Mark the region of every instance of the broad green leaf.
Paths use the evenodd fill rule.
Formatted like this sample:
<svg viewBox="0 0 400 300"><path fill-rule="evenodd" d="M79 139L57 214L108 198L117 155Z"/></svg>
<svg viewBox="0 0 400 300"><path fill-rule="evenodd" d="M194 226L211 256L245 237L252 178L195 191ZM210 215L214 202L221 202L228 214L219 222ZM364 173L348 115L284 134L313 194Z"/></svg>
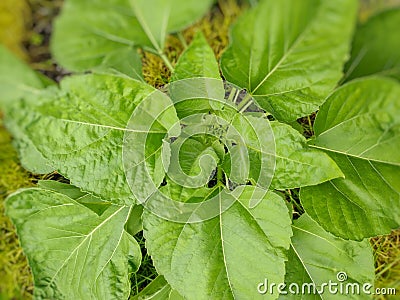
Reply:
<svg viewBox="0 0 400 300"><path fill-rule="evenodd" d="M180 119L197 114L207 113L216 110L223 110L223 109L227 102L225 95L224 83L221 78L201 77L193 77L171 82L168 87L169 96L173 102L178 115ZM232 107L226 107L230 111L232 111ZM186 75L189 76L196 76L193 72L192 75Z"/></svg>
<svg viewBox="0 0 400 300"><path fill-rule="evenodd" d="M154 0L150 1L136 0L111 0L107 1L95 0L66 0L61 15L55 22L53 38L51 45L56 60L67 69L79 72L89 70L105 72L113 71L122 73L136 79L142 79L141 60L136 48L140 47L161 55L164 48L165 39L167 34L181 30L201 17L208 10L213 0L200 1L192 0L183 2L178 0Z"/></svg>
<svg viewBox="0 0 400 300"><path fill-rule="evenodd" d="M343 238L360 240L367 237L388 233L400 225L400 154L397 149L400 144L400 85L394 80L376 77L351 82L340 88L328 98L318 114L314 126L316 139L312 142L312 146L326 151L335 161L345 175L345 179L336 179L318 186L301 189L301 200L308 214L317 221L328 231Z"/></svg>
<svg viewBox="0 0 400 300"><path fill-rule="evenodd" d="M126 48L119 51L112 52L105 56L100 65L92 69L94 72L99 73L121 75L127 75L132 78L144 82L144 79L142 77L142 61L137 49L133 48Z"/></svg>
<svg viewBox="0 0 400 300"><path fill-rule="evenodd" d="M31 105L25 102L21 102L19 103L15 103L7 109L5 117L5 124L7 129L13 137L13 143L18 152L21 165L27 170L33 173L40 174L45 174L53 172L55 168L48 159L47 160L37 148L25 130L26 125L33 121L30 114L28 113L31 109ZM31 98L37 98L36 96Z"/></svg>
<svg viewBox="0 0 400 300"><path fill-rule="evenodd" d="M178 0L128 0L131 5L134 13L143 30L146 34L151 44L151 46L157 53L162 53L167 33L173 33L181 30L193 23L203 16L214 2L214 0L205 0L201 1L195 0L188 0L184 1Z"/></svg>
<svg viewBox="0 0 400 300"><path fill-rule="evenodd" d="M356 31L355 35L350 59L345 68L345 79L349 81L355 78L371 75L380 75L393 77L400 80L400 40L397 33L400 26L400 9L392 9L379 14L371 18Z"/></svg>
<svg viewBox="0 0 400 300"><path fill-rule="evenodd" d="M276 189L287 189L300 187L314 185L339 177L343 177L343 174L334 161L328 155L321 151L309 147L305 138L297 131L288 125L277 122L270 122L273 131L276 147L276 163L274 177L271 184L271 188Z"/></svg>
<svg viewBox="0 0 400 300"><path fill-rule="evenodd" d="M37 98L33 95L39 94L50 82L45 82L41 76L7 50L7 49L0 44L0 88L1 92L0 99L0 108L5 114L5 124L7 128L13 136L15 145L18 151L22 166L33 173L49 173L54 170L46 159L41 155L22 129L17 123L17 120L25 122L27 118L25 111L30 109L29 104L21 105L20 100L25 97L29 98L32 103ZM17 107L11 115L10 108L15 106Z"/></svg>
<svg viewBox="0 0 400 300"><path fill-rule="evenodd" d="M343 297L351 299L370 299L370 296L363 293L363 284L369 284L373 287L375 276L374 272L373 255L371 247L367 240L360 242L350 241L346 241L333 236L325 231L314 221L307 215L302 215L299 219L294 221L293 227L293 235L289 255L289 259L286 265L286 275L285 279L287 295L281 295L279 299L319 299L343 299ZM358 285L360 293L340 293L340 286L341 282L344 286L344 292L347 284L354 284ZM329 287L321 285L330 281L337 284L338 293L334 294L329 292ZM290 293L289 288L290 284L297 284L301 292L295 295ZM320 295L314 292L313 283L317 291L324 289L324 293ZM338 281L338 277L343 276L345 272L347 279L343 281ZM305 294L301 294L303 284L305 288ZM296 292L296 287L292 289ZM372 288L368 291L373 292Z"/></svg>
<svg viewBox="0 0 400 300"><path fill-rule="evenodd" d="M136 241L125 232L124 225L130 213L130 207L111 206L100 216L67 196L56 192L37 188L32 188L19 191L9 197L6 203L6 212L16 227L24 251L28 258L34 277L34 296L38 299L127 299L130 293L130 274L138 269L141 259L141 253L140 248Z"/></svg>
<svg viewBox="0 0 400 300"><path fill-rule="evenodd" d="M126 181L122 157L122 148L124 135L131 114L143 100L156 90L148 86L133 80L115 76L105 75L82 75L67 78L61 82L60 90L55 91L44 99L39 104L31 109L32 120L25 128L27 134L39 150L61 174L70 179L72 184L80 187L85 191L92 193L115 203L133 204L135 200ZM167 110L165 114L174 116L173 111ZM144 115L147 110L140 110ZM162 128L160 124L159 129L162 135ZM158 107L162 108L160 102Z"/></svg>
<svg viewBox="0 0 400 300"><path fill-rule="evenodd" d="M211 78L220 79L219 67L217 62L213 51L207 42L204 36L200 31L195 36L192 42L186 50L182 54L179 58L174 70L171 81L176 81L189 78L200 77L204 77ZM224 97L224 94L221 96Z"/></svg>
<svg viewBox="0 0 400 300"><path fill-rule="evenodd" d="M83 205L100 215L110 207L111 203L93 195L83 192L79 188L72 185L50 180L40 180L38 183L38 187L48 190L54 191L61 194L65 195L70 198ZM136 206L131 208L131 214L135 210Z"/></svg>
<svg viewBox="0 0 400 300"><path fill-rule="evenodd" d="M147 243L147 248L159 273L164 276L171 286L184 297L190 299L232 299L236 298L253 299L261 298L266 299L275 299L276 297L262 297L257 291L257 285L260 280L260 274L269 273L270 279L276 282L284 281L286 251L289 247L291 234L290 220L287 208L282 198L271 192L267 193L255 187L247 186L240 188L239 197L233 205L219 216L204 222L193 224L181 224L163 220L145 209L144 216L144 232ZM259 205L254 208L249 208L249 203L260 190L263 196Z"/></svg>
<svg viewBox="0 0 400 300"><path fill-rule="evenodd" d="M120 72L136 79L142 79L141 60L136 48L136 46L150 44L133 13L128 0L111 0L106 1L98 0L67 0L64 4L61 14L55 21L51 44L52 52L55 58L61 65L69 70L80 72L90 70L115 71Z"/></svg>
<svg viewBox="0 0 400 300"><path fill-rule="evenodd" d="M151 300L149 299L156 300L183 300L184 298L178 294L175 290L173 290L163 276L159 276L150 283L150 284L137 295L131 298L134 300Z"/></svg>
<svg viewBox="0 0 400 300"><path fill-rule="evenodd" d="M248 90L263 109L273 114L277 119L289 122L317 110L342 76L342 67L347 57L357 9L357 1L349 0L332 1L328 0L308 0L304 1L288 0L275 1L271 0L261 0L259 4L241 17L231 31L231 44L222 57L221 66L225 79L239 86Z"/></svg>
<svg viewBox="0 0 400 300"><path fill-rule="evenodd" d="M163 93L158 91L153 93L141 101L132 113L126 127L123 142L123 163L126 179L134 196L135 196L139 203L145 202L151 195L155 193L163 181L169 165L170 155L167 141L180 135L180 124L171 100Z"/></svg>

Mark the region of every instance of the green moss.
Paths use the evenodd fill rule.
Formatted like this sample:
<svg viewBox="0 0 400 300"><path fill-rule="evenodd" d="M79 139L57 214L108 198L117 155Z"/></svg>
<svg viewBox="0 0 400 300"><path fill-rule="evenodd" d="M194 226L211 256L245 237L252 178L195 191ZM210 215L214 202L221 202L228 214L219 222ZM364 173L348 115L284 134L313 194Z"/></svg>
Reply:
<svg viewBox="0 0 400 300"><path fill-rule="evenodd" d="M32 288L32 277L25 257L20 246L15 230L8 217L4 216L4 201L7 195L20 188L34 185L32 182L33 177L19 165L16 153L11 144L11 138L2 125L0 128L0 186L0 279L0 298L9 299L27 299L31 298Z"/></svg>
<svg viewBox="0 0 400 300"><path fill-rule="evenodd" d="M28 4L25 0L0 0L0 40L2 44L3 44L21 58L26 59L28 55L21 45L24 40L26 40L27 36L26 28L30 21L30 12Z"/></svg>
<svg viewBox="0 0 400 300"><path fill-rule="evenodd" d="M398 295L400 292L400 230L395 230L389 235L379 237L371 239L371 243L374 249L374 253L376 272L376 280L375 285L379 288L396 288ZM399 295L391 297L387 296L380 295L382 296L375 296L375 299L383 300L384 299L398 299Z"/></svg>

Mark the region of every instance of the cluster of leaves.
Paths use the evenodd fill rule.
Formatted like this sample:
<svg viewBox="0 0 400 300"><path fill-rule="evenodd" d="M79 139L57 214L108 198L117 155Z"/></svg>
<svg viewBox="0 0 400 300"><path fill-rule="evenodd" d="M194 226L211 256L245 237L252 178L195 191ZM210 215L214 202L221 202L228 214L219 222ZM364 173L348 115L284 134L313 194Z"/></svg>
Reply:
<svg viewBox="0 0 400 300"><path fill-rule="evenodd" d="M55 170L70 180L71 184L40 180L37 187L21 190L10 196L6 203L7 213L15 225L34 275L35 297L39 299L127 299L130 294L130 278L142 262L140 248L133 235L143 230L148 251L160 276L135 298L187 299L278 298L278 294L259 295L256 286L266 278L274 283L314 283L318 286L335 279L338 271L346 272L349 282L361 284L375 280L372 251L366 238L389 232L400 225L400 157L394 146L400 145L400 61L398 39L385 33L394 33L399 26L400 10L392 10L376 16L354 33L357 5L355 0L260 1L242 15L231 30L230 43L219 64L201 32L196 36L174 66L168 60L163 49L167 34L179 32L207 12L214 1L145 0L67 0L56 25L51 47L57 61L75 74L66 78L58 85L34 72L0 48L0 84L3 89L1 107L6 113L6 125L13 136L24 168L36 173L48 173ZM232 197L236 200L215 217L190 223L174 222L150 211L138 196L147 195L153 184L163 194L180 203L198 204L217 198L220 207ZM159 55L173 73L170 97L143 82L139 49ZM276 191L301 187L300 196L305 213L295 221L292 217L292 209ZM318 110L313 139L307 140L292 126L294 121ZM214 181L192 189L172 179L178 166L190 178L205 174ZM226 119L243 138L238 138L218 123L220 118ZM217 83L204 91L199 84L178 86L183 82ZM212 134L189 135L200 127L212 128ZM264 173L262 166L271 162L273 153L274 174ZM226 93L220 70L224 79L237 87ZM227 99L223 106L210 102L210 98ZM274 141L262 139L267 130L272 130ZM236 166L247 160L250 164L246 172ZM174 123L182 125L171 136ZM252 97L240 96L243 88ZM189 101L175 101L183 96ZM323 295L328 299L341 296Z"/></svg>

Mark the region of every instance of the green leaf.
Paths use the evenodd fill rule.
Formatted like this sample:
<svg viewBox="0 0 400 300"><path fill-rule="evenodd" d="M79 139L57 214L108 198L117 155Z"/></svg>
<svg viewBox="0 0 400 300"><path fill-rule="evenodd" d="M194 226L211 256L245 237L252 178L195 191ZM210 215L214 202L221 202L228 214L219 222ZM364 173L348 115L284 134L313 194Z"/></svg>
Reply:
<svg viewBox="0 0 400 300"><path fill-rule="evenodd" d="M193 187L193 188L203 186L207 184L213 171L217 166L219 160L218 156L213 148L211 143L208 143L200 138L187 138L180 136L171 145L171 161L168 170L169 177L182 186Z"/></svg>
<svg viewBox="0 0 400 300"><path fill-rule="evenodd" d="M137 0L114 0L110 1L92 0L68 0L64 5L61 15L56 21L51 45L52 51L57 61L69 70L81 72L88 70L94 70L102 72L113 72L122 73L136 79L142 80L141 59L137 51L138 46L162 56L166 35L183 29L204 15L214 0L197 1L193 0L186 1L172 0L153 0L149 1Z"/></svg>
<svg viewBox="0 0 400 300"><path fill-rule="evenodd" d="M179 136L180 132L180 124L171 100L163 93L156 91L141 101L131 115L125 130L123 144L123 163L125 175L133 194L140 203L146 202L150 195L155 193L163 181L169 165L170 155L167 142L170 138Z"/></svg>
<svg viewBox="0 0 400 300"><path fill-rule="evenodd" d="M143 223L142 218L143 210L143 206L139 205L136 205L132 207L130 216L129 217L126 224L126 231L133 236L143 230Z"/></svg>
<svg viewBox="0 0 400 300"><path fill-rule="evenodd" d="M227 141L233 141L232 146L228 145L231 157L231 168L230 177L233 181L238 180L238 183L246 183L244 181L249 180L257 183L258 186L267 189L269 188L274 175L275 159L276 149L275 147L273 131L268 120L263 118L258 118L250 116L245 116L237 112L231 122L235 130L228 130L227 137Z"/></svg>
<svg viewBox="0 0 400 300"><path fill-rule="evenodd" d="M336 179L318 186L301 189L301 200L308 214L322 225L326 230L346 239L360 239L387 233L392 229L398 228L400 224L400 153L396 150L400 144L400 86L396 81L389 79L374 77L351 82L340 88L328 98L318 114L314 126L316 138L312 143L315 148L323 149L334 159L345 175L345 179Z"/></svg>
<svg viewBox="0 0 400 300"><path fill-rule="evenodd" d="M225 79L249 91L261 107L274 115L277 119L289 122L306 115L317 110L342 76L342 66L346 60L357 9L357 1L341 0L337 1L323 0L308 0L304 1L288 0L277 1L271 0L264 0L241 17L231 31L231 44L222 57L221 66Z"/></svg>
<svg viewBox="0 0 400 300"><path fill-rule="evenodd" d="M362 292L363 285L368 283L373 286L375 277L372 250L368 240L360 242L341 240L324 231L318 224L305 214L298 219L294 221L292 242L289 254L289 259L286 265L287 272L285 279L287 295L281 295L279 299L298 299L301 295L301 299L343 299L343 297L351 299L370 299L370 297ZM324 283L328 284L331 281L338 284L337 287L339 291L340 282L337 278L339 273L343 274L346 273L347 279L342 282L345 290L347 284L358 284L360 289L360 294L342 294L339 292L336 294L330 293L328 286L320 287ZM317 291L321 291L324 287L324 293L320 295L311 293L305 294L301 294L301 290L303 284L315 284ZM296 295L290 294L289 288L290 284L297 284L300 288L300 293ZM304 291L308 291L307 285Z"/></svg>
<svg viewBox="0 0 400 300"><path fill-rule="evenodd" d="M267 193L260 189L249 186L236 188L238 199L233 205L219 216L204 222L193 224L183 224L166 221L145 210L144 215L144 232L147 243L147 248L159 273L163 275L174 289L178 291L183 297L191 299L207 299L262 298L257 292L257 285L260 280L260 274L269 273L270 279L276 282L282 282L284 278L284 263L286 259L286 251L289 247L291 234L290 220L287 208L282 198L271 192ZM254 208L249 208L249 202L260 195L262 201ZM276 299L271 297L266 299Z"/></svg>
<svg viewBox="0 0 400 300"><path fill-rule="evenodd" d="M130 293L130 274L138 269L141 259L141 253L140 248L136 241L125 232L124 225L130 213L130 207L111 206L100 216L65 195L52 191L34 188L19 191L9 197L6 203L6 212L16 227L24 252L27 256L34 276L34 297L39 299L126 299Z"/></svg>
<svg viewBox="0 0 400 300"><path fill-rule="evenodd" d="M276 147L276 163L274 177L271 184L271 188L276 189L288 189L306 186L314 185L339 177L343 177L344 175L334 161L325 153L317 149L310 148L307 144L306 139L297 131L288 125L277 122L270 122L271 126L273 130Z"/></svg>
<svg viewBox="0 0 400 300"><path fill-rule="evenodd" d="M61 82L60 90L55 91L36 106L31 108L32 120L24 129L39 150L61 174L70 179L72 184L81 188L85 191L98 195L112 202L131 205L135 202L125 177L122 159L122 148L124 136L128 122L132 113L142 101L155 90L149 86L133 80L115 76L105 75L81 75L67 78Z"/></svg>
<svg viewBox="0 0 400 300"><path fill-rule="evenodd" d="M39 180L37 184L39 188L56 192L64 195L74 200L76 200L84 196L88 194L82 191L77 187L72 185L60 182L51 180Z"/></svg>
<svg viewBox="0 0 400 300"><path fill-rule="evenodd" d="M18 151L22 166L33 173L50 173L54 170L46 159L41 155L22 129L17 123L27 121L27 117L25 111L29 111L29 104L22 105L19 101L23 98L29 98L31 103L35 101L35 95L39 94L50 82L46 81L37 73L7 50L7 49L0 44L0 89L2 92L0 100L0 108L5 114L5 124L7 128L13 136L15 145ZM12 107L16 107L13 114L9 111Z"/></svg>
<svg viewBox="0 0 400 300"><path fill-rule="evenodd" d="M400 23L400 8L386 11L375 16L370 19L356 31L351 52L351 57L345 68L345 80L349 81L355 78L371 75L378 75L389 76L400 80L400 40L397 33Z"/></svg>
<svg viewBox="0 0 400 300"><path fill-rule="evenodd" d="M171 81L176 81L185 79L189 78L202 77L221 79L219 71L219 67L217 62L213 51L207 42L204 36L200 31L195 36L192 42L186 50L182 54L179 58L174 70ZM222 93L222 100L224 96Z"/></svg>
<svg viewBox="0 0 400 300"><path fill-rule="evenodd" d="M50 161L45 158L32 141L25 129L28 124L33 121L32 116L28 113L31 109L31 105L24 102L18 102L9 107L6 112L5 119L5 124L7 129L13 137L13 143L18 152L21 165L27 170L35 174L45 174L53 172L55 168ZM33 96L31 99L37 98Z"/></svg>
<svg viewBox="0 0 400 300"><path fill-rule="evenodd" d="M204 15L213 3L215 0L205 0L201 1L193 0L188 0L184 1L178 0L129 0L137 19L148 38L151 44L151 46L157 53L162 53L167 33L171 33L180 31L196 21Z"/></svg>
<svg viewBox="0 0 400 300"><path fill-rule="evenodd" d="M136 79L142 80L141 59L135 47L149 42L133 13L128 0L114 0L110 1L92 0L67 0L64 4L61 14L55 21L51 44L51 49L55 58L61 65L69 70L80 72L91 70L120 72Z"/></svg>
<svg viewBox="0 0 400 300"><path fill-rule="evenodd" d="M0 43L0 86L1 90L0 109L4 109L11 104L27 95L37 94L46 86L38 74L27 65L21 61L2 45Z"/></svg>
<svg viewBox="0 0 400 300"><path fill-rule="evenodd" d="M163 276L159 276L150 283L150 284L137 295L131 298L134 300L147 300L151 299L156 300L183 300L184 298L178 294L175 290L173 290Z"/></svg>
<svg viewBox="0 0 400 300"><path fill-rule="evenodd" d="M221 102L216 101L224 101L225 95L224 83L221 78L218 65L213 51L207 42L203 34L199 31L195 36L192 42L179 58L174 70L169 87L170 96L174 103L178 114L181 117L194 114L194 110L201 111L206 111L221 106ZM213 100L215 101L204 101L204 99Z"/></svg>
<svg viewBox="0 0 400 300"><path fill-rule="evenodd" d="M80 189L70 184L67 184L51 180L40 180L38 183L38 187L65 195L70 198L87 207L93 211L100 215L110 207L111 203L93 195L84 192ZM133 212L136 206L132 208L132 212Z"/></svg>

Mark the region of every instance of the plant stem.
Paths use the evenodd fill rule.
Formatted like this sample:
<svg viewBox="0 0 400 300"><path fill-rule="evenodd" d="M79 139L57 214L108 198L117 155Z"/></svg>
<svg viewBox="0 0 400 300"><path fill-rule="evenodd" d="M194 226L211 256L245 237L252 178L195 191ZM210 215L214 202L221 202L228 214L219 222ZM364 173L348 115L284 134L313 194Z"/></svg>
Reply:
<svg viewBox="0 0 400 300"><path fill-rule="evenodd" d="M247 94L243 99L238 106L239 113L240 112L244 112L251 104L253 100L251 95L249 94Z"/></svg>
<svg viewBox="0 0 400 300"><path fill-rule="evenodd" d="M180 41L186 50L188 47L188 45L182 33L183 32L178 32L177 35Z"/></svg>
<svg viewBox="0 0 400 300"><path fill-rule="evenodd" d="M217 182L221 182L222 184L223 180L223 173L222 168L217 168Z"/></svg>
<svg viewBox="0 0 400 300"><path fill-rule="evenodd" d="M229 184L229 179L227 175L226 174L227 173L223 173L225 174L225 179L226 186L228 190L230 189Z"/></svg>
<svg viewBox="0 0 400 300"><path fill-rule="evenodd" d="M174 66L173 68L172 64L166 55L161 51L159 52L158 53L158 54L164 62L165 64L172 73L174 70Z"/></svg>

